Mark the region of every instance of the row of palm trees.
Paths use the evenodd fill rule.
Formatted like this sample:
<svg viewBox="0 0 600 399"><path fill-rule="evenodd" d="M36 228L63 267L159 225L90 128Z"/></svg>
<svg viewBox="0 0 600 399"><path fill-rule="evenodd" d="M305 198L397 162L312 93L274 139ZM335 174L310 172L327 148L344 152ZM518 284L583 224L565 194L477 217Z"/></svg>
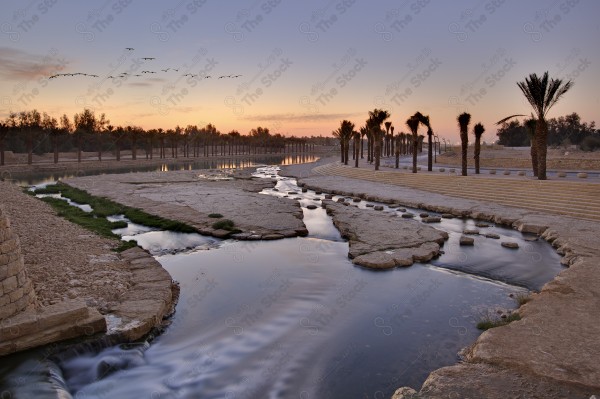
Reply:
<svg viewBox="0 0 600 399"><path fill-rule="evenodd" d="M362 158L364 137L367 137L367 161L374 164L375 170L379 170L381 157L395 153L396 158L395 167L399 168L399 155L412 152L412 172L417 173L417 160L419 148L422 152L423 136L418 134L418 130L421 125L427 129L428 145L428 171L432 170L433 141L432 140L433 132L429 116L417 112L407 119L405 123L411 134L401 132L394 136L394 127L389 120L390 112L380 109L375 109L368 112L368 117L364 125L357 131L354 124L346 119L342 121L340 127L331 133L340 141L341 161L347 166L349 159L350 142L353 140L355 167L358 167L359 157ZM548 127L545 117L550 109L573 85L572 81L564 82L560 79L550 79L547 71L541 77L531 73L524 82L516 82L535 112L525 123L531 137L531 154L533 174L541 180L546 180L546 160ZM461 149L461 174L467 177L467 157L469 141L469 127L472 115L464 111L457 118L460 131ZM474 153L475 173L480 174L481 138L485 131L483 124L476 123L472 132L475 137ZM517 114L503 119L496 124L501 124L512 118L525 115ZM385 130L381 129L384 124Z"/></svg>
<svg viewBox="0 0 600 399"><path fill-rule="evenodd" d="M126 150L131 151L131 159L136 160L140 149L144 151L147 159L152 159L157 148L160 158L174 158L178 158L181 150L183 158L222 155L296 153L313 151L316 141L305 138L285 137L280 134L271 134L268 128L259 127L251 130L246 136L234 130L226 134L221 134L213 124L199 128L193 124L183 128L178 126L174 129L155 129L145 130L136 126L113 126L104 114L97 116L90 109L84 109L82 113L75 114L71 121L65 114L58 120L45 113L41 114L36 110L11 113L4 121L0 121L0 166L5 165L5 151L10 149L15 150L24 150L27 154L27 163L32 165L34 153L41 154L50 150L53 154L53 162L58 164L60 151L76 150L78 163L82 161L82 152L87 151L97 151L97 160L102 161L103 153L109 151L114 154L117 161L121 161L121 151Z"/></svg>

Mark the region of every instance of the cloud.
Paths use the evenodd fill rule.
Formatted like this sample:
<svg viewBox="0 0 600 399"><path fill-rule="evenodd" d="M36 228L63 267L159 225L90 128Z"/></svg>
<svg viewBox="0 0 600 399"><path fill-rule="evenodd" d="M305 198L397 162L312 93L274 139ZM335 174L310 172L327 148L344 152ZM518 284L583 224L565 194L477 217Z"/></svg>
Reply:
<svg viewBox="0 0 600 399"><path fill-rule="evenodd" d="M322 114L318 113L304 114L281 114L259 115L255 115L243 117L241 119L249 121L261 122L268 121L304 122L328 121L333 120L337 121L341 119L346 119L358 116L362 116L365 112L357 112L353 113L334 113Z"/></svg>
<svg viewBox="0 0 600 399"><path fill-rule="evenodd" d="M146 82L132 82L127 84L127 85L133 87L151 87L152 85L152 83Z"/></svg>
<svg viewBox="0 0 600 399"><path fill-rule="evenodd" d="M18 49L7 47L0 47L0 78L8 80L30 80L42 77L47 77L59 72L65 68L68 62L63 59L59 59L57 50L53 49L46 55L31 54Z"/></svg>

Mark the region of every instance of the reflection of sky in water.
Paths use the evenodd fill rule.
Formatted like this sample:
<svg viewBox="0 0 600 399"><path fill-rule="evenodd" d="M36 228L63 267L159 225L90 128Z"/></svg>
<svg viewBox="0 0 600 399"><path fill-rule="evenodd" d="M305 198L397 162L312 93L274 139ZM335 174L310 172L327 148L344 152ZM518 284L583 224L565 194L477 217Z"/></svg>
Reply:
<svg viewBox="0 0 600 399"><path fill-rule="evenodd" d="M147 250L153 255L157 256L185 251L195 250L205 250L219 247L220 240L212 237L208 237L193 233L183 233L167 231L150 231L141 233L134 235L123 235L122 239L126 241L130 240L134 240L143 248Z"/></svg>
<svg viewBox="0 0 600 399"><path fill-rule="evenodd" d="M86 204L80 204L72 201L68 198L65 198L60 195L62 194L37 194L36 197L41 198L49 197L52 198L60 199L65 201L70 205L74 206L84 211L85 212L92 212L92 209L90 205Z"/></svg>
<svg viewBox="0 0 600 399"><path fill-rule="evenodd" d="M124 228L114 229L111 231L115 234L123 236L131 236L151 231L156 231L157 229L138 224L133 223L127 219L124 215L116 215L112 216L108 216L107 219L112 222L123 221L127 222L128 226Z"/></svg>

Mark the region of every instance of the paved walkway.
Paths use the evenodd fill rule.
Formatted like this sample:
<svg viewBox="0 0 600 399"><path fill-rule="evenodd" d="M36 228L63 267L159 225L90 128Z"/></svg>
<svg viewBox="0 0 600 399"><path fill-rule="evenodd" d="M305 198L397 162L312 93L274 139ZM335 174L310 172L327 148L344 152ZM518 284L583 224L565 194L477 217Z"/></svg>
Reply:
<svg viewBox="0 0 600 399"><path fill-rule="evenodd" d="M435 172L420 172L416 174L410 173L403 169L374 171L372 165L367 168L357 168L342 165L338 162L319 166L313 169L313 173L320 175L332 175L384 183L413 188L445 195L482 201L582 219L600 221L600 184L586 180L576 181L556 181L552 180L540 181L525 177L508 178L504 176L477 176L473 175L465 177L454 174Z"/></svg>

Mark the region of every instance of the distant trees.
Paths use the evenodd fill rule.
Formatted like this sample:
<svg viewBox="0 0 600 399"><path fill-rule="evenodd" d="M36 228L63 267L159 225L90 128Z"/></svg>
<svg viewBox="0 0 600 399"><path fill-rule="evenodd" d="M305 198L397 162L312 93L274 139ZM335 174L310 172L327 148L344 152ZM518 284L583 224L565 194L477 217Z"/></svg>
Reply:
<svg viewBox="0 0 600 399"><path fill-rule="evenodd" d="M340 128L332 132L333 136L337 138L340 142L341 156L341 161L344 165L348 165L349 153L350 142L353 134L355 125L351 122L347 120L342 120Z"/></svg>

